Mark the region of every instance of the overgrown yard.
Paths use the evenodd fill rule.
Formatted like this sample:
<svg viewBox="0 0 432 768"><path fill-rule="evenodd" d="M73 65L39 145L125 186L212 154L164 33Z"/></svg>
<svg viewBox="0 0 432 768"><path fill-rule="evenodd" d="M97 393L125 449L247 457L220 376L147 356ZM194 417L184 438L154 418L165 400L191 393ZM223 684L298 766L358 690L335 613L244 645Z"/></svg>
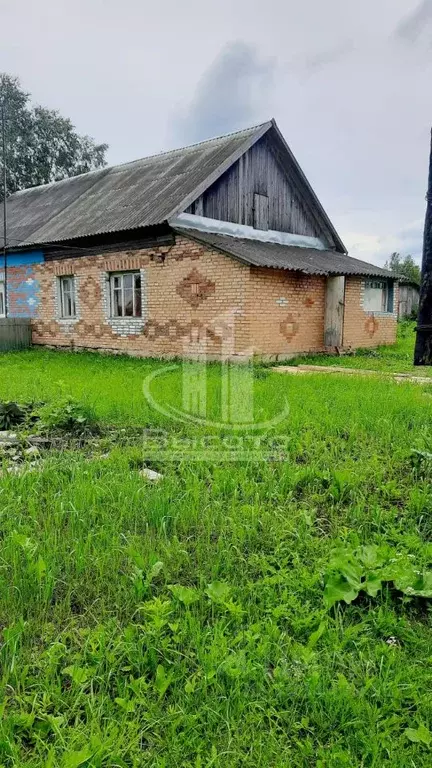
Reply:
<svg viewBox="0 0 432 768"><path fill-rule="evenodd" d="M97 415L102 435L80 448L72 443L48 450L41 466L0 477L0 621L3 626L0 765L41 768L110 767L338 768L429 767L432 761L432 633L430 608L432 557L431 387L372 378L328 376L286 377L259 369L255 379L256 419L274 416L287 397L290 414L276 429L287 445L279 461L223 463L157 461L156 467L165 477L153 485L140 474L142 451L136 428L156 426L185 435L202 434L203 428L177 425L153 410L143 397L143 378L163 364L157 362L33 350L1 356L0 399L52 402L70 395ZM165 401L179 402L181 365L153 383ZM219 366L208 367L208 394L213 414L218 415Z"/></svg>

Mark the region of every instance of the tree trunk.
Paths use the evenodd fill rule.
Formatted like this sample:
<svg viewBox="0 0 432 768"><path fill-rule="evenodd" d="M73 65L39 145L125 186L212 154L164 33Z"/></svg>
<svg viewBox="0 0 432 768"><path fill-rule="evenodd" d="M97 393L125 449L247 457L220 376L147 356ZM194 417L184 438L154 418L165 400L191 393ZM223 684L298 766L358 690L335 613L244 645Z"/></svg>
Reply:
<svg viewBox="0 0 432 768"><path fill-rule="evenodd" d="M414 365L418 366L423 365L432 365L432 131L431 133L431 145L428 182L427 205L425 221L422 265L421 284L419 302L418 318L416 342L414 356Z"/></svg>

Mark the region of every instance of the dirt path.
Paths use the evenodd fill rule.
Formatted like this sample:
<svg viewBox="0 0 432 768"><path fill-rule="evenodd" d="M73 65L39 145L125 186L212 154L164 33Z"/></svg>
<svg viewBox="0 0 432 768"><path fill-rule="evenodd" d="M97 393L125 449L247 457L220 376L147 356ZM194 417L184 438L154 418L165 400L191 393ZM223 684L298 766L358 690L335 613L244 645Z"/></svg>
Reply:
<svg viewBox="0 0 432 768"><path fill-rule="evenodd" d="M309 365L304 364L296 366L273 366L272 370L279 373L298 374L316 373L337 374L369 376L378 376L392 378L397 382L401 382L408 381L420 384L427 384L432 385L432 377L423 377L414 375L407 373L400 373L384 372L366 369L361 369L338 366L331 366Z"/></svg>

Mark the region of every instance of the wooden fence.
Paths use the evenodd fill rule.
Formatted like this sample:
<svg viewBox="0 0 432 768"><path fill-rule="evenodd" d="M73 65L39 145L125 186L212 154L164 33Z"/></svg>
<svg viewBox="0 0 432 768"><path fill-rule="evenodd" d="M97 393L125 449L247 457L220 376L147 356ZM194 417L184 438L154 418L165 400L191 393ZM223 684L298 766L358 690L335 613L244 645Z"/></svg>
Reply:
<svg viewBox="0 0 432 768"><path fill-rule="evenodd" d="M31 321L27 318L4 318L0 320L0 353L10 350L28 348L31 344Z"/></svg>

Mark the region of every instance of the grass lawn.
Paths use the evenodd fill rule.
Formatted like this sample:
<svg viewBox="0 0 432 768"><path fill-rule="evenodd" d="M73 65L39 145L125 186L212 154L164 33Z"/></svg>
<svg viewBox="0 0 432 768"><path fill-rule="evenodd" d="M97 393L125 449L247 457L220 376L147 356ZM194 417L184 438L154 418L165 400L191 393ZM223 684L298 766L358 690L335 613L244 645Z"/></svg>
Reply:
<svg viewBox="0 0 432 768"><path fill-rule="evenodd" d="M383 346L376 349L360 349L349 355L342 356L326 355L322 354L302 356L286 361L290 365L305 364L332 365L373 370L390 373L392 372L411 373L418 376L432 376L432 367L414 367L413 362L416 323L411 320L398 323L397 343L393 345Z"/></svg>
<svg viewBox="0 0 432 768"><path fill-rule="evenodd" d="M222 463L158 461L164 480L152 485L139 474L142 447L131 444L89 454L86 450L51 451L41 470L0 477L0 622L2 626L0 766L30 768L141 768L363 768L428 768L432 763L432 631L429 598L406 596L402 583L410 568L427 576L418 578L414 589L428 594L432 554L431 388L382 379L332 376L286 377L260 368L255 379L256 419L272 418L287 398L290 414L274 431L287 442L283 461ZM102 425L117 425L126 442L130 428L155 426L180 435L203 436L205 428L173 423L145 402L142 386L145 376L162 368L161 362L35 350L1 355L0 399L51 401L68 394L94 409ZM373 364L389 370L408 370L412 336L402 335L395 359L387 349L378 357L337 359L337 364ZM181 403L181 365L155 379L152 388L160 402ZM220 368L212 364L208 370L209 412L218 417ZM330 588L354 602L323 600ZM356 599L350 591L366 574L365 588Z"/></svg>

